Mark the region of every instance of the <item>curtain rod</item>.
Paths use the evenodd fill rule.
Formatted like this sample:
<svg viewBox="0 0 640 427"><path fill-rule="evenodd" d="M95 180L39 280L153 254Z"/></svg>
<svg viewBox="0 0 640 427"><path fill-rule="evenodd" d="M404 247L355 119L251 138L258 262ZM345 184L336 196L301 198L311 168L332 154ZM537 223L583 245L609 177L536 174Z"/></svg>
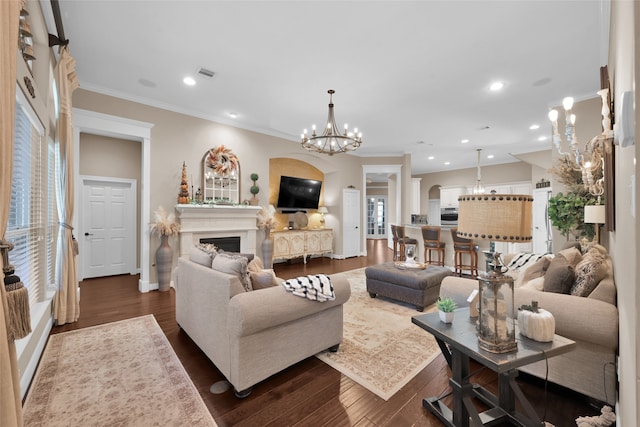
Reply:
<svg viewBox="0 0 640 427"><path fill-rule="evenodd" d="M57 36L50 33L48 34L49 38L49 48L57 45L65 46L70 42L65 37L60 8L58 0L50 0L52 10L57 32Z"/></svg>

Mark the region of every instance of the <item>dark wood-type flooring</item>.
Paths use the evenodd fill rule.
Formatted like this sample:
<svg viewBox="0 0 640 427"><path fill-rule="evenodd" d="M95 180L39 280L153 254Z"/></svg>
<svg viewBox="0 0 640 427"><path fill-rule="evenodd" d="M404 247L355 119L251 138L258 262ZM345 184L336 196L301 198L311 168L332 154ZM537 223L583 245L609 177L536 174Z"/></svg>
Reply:
<svg viewBox="0 0 640 427"><path fill-rule="evenodd" d="M448 383L450 373L442 354L389 400L385 401L316 358L311 357L254 386L252 394L244 400L237 399L230 390L217 396L209 392L211 384L224 379L217 369L178 326L175 320L175 291L138 293L138 276L127 275L85 280L81 284L80 319L72 324L55 327L52 333L58 333L148 314L154 315L219 426L440 426L440 422L422 408L422 398L444 395L450 391ZM558 427L575 426L575 417L599 414L599 408L580 395L549 385L546 395L542 381L528 376L519 378L522 388L540 415L547 413L545 419ZM367 245L367 256L340 260L317 258L309 260L306 265L301 262L276 264L274 268L279 277L288 278L319 272L332 273L350 270L392 260L392 255L384 240L368 240ZM488 369L480 369L472 380L496 392L497 386L496 376Z"/></svg>

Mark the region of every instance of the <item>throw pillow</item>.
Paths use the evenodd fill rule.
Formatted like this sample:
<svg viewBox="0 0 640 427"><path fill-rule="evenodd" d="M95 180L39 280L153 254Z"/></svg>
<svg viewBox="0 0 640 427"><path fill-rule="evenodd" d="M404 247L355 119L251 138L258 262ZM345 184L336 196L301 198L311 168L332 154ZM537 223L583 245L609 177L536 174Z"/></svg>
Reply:
<svg viewBox="0 0 640 427"><path fill-rule="evenodd" d="M570 291L573 284L575 275L574 273L574 269L563 255L557 255L551 262L545 274L544 279L543 290L546 292L551 292L568 294Z"/></svg>
<svg viewBox="0 0 640 427"><path fill-rule="evenodd" d="M221 249L218 249L218 253L224 253L230 255L242 256L246 258L248 262L252 261L254 257L254 254L248 254L237 252L231 252L225 251Z"/></svg>
<svg viewBox="0 0 640 427"><path fill-rule="evenodd" d="M246 292L251 291L251 284L247 270L247 258L243 256L229 254L223 252L214 257L212 263L211 267L216 270L221 272L238 276Z"/></svg>
<svg viewBox="0 0 640 427"><path fill-rule="evenodd" d="M580 250L572 246L570 248L564 249L559 252L558 251L558 255L562 255L569 263L571 266L575 267L582 258L582 254L581 254Z"/></svg>
<svg viewBox="0 0 640 427"><path fill-rule="evenodd" d="M520 275L519 279L523 284L528 282L539 277L544 276L551 262L550 256L544 256L523 271Z"/></svg>
<svg viewBox="0 0 640 427"><path fill-rule="evenodd" d="M575 271L575 281L570 291L571 295L586 297L593 291L602 279L606 276L608 268L605 255L595 248L588 252L576 266Z"/></svg>
<svg viewBox="0 0 640 427"><path fill-rule="evenodd" d="M213 258L212 254L203 250L197 246L192 246L190 250L189 257L190 261L194 262L207 267L211 267Z"/></svg>
<svg viewBox="0 0 640 427"><path fill-rule="evenodd" d="M538 291L543 291L544 289L544 276L539 276L541 277L535 278L527 282L522 285L522 288L530 289Z"/></svg>
<svg viewBox="0 0 640 427"><path fill-rule="evenodd" d="M248 263L247 270L250 272L256 272L256 273L260 272L264 269L264 265L263 262L260 257L256 256Z"/></svg>
<svg viewBox="0 0 640 427"><path fill-rule="evenodd" d="M201 250L211 254L214 257L217 253L217 249L218 249L214 244L210 243L200 243L196 246Z"/></svg>
<svg viewBox="0 0 640 427"><path fill-rule="evenodd" d="M271 269L266 269L258 272L250 271L249 274L253 290L263 289L274 286L279 285L279 282L273 270Z"/></svg>
<svg viewBox="0 0 640 427"><path fill-rule="evenodd" d="M582 251L582 246L580 242L576 241L568 241L563 245L562 250L570 249L571 248L575 248L580 251Z"/></svg>

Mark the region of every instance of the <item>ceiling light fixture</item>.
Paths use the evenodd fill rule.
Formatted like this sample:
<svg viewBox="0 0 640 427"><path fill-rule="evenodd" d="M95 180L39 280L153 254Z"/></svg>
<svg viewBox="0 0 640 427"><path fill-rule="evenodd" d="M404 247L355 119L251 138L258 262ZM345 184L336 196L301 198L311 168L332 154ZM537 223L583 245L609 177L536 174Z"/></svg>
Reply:
<svg viewBox="0 0 640 427"><path fill-rule="evenodd" d="M432 160L436 157L433 156L430 156L429 155L428 160Z"/></svg>
<svg viewBox="0 0 640 427"><path fill-rule="evenodd" d="M196 83L195 79L194 79L191 77L186 77L183 79L183 83L189 86L194 86Z"/></svg>
<svg viewBox="0 0 640 427"><path fill-rule="evenodd" d="M539 138L538 136L538 141L543 141L547 140L547 137L545 136L540 136Z"/></svg>
<svg viewBox="0 0 640 427"><path fill-rule="evenodd" d="M228 115L230 118L234 119L238 117L238 114L234 112L229 112Z"/></svg>
<svg viewBox="0 0 640 427"><path fill-rule="evenodd" d="M327 123L323 132L321 135L317 135L315 124L312 127L312 132L311 136L307 136L307 128L303 131L301 143L304 148L310 151L331 155L356 150L362 142L362 133L355 127L353 131L349 131L347 123L344 126L344 132L341 134L336 125L332 97L335 91L332 89L328 91L330 98Z"/></svg>
<svg viewBox="0 0 640 427"><path fill-rule="evenodd" d="M499 81L496 82L492 83L490 86L490 90L493 91L498 91L504 88L504 83Z"/></svg>
<svg viewBox="0 0 640 427"><path fill-rule="evenodd" d="M481 153L482 149L477 149L477 177L475 185L473 187L473 194L484 194L485 192L485 188L481 183L481 172L480 163Z"/></svg>
<svg viewBox="0 0 640 427"><path fill-rule="evenodd" d="M532 124L529 128L531 130L536 130L540 128L540 125L536 124Z"/></svg>
<svg viewBox="0 0 640 427"><path fill-rule="evenodd" d="M461 142L463 144L465 144L469 142L469 139L462 139Z"/></svg>

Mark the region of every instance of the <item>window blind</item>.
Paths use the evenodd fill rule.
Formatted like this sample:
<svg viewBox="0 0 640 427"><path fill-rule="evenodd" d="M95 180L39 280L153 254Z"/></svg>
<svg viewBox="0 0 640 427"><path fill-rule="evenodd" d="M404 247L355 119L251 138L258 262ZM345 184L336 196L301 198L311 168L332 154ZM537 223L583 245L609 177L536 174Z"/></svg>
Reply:
<svg viewBox="0 0 640 427"><path fill-rule="evenodd" d="M43 129L30 106L25 102L16 102L12 185L8 223L5 238L15 246L9 253L10 263L14 266L15 271L29 291L29 299L31 304L40 301L44 294L44 269L46 257L45 234L46 214L43 210L43 201L44 191L47 187L46 182L42 180L48 176L42 170L47 167L42 161L42 139Z"/></svg>

